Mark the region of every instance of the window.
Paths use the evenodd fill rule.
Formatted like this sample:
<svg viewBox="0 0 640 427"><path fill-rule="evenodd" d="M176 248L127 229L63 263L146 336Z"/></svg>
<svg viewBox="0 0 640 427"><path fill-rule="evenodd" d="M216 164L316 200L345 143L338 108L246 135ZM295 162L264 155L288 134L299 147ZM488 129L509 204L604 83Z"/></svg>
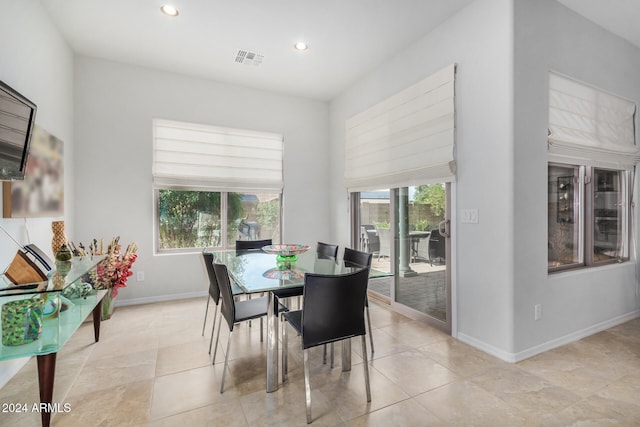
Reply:
<svg viewBox="0 0 640 427"><path fill-rule="evenodd" d="M635 166L640 159L640 152L635 143L635 103L556 74L549 73L548 181L548 268L550 272L572 268L593 266L629 260L632 195L631 188Z"/></svg>
<svg viewBox="0 0 640 427"><path fill-rule="evenodd" d="M550 271L554 271L577 267L598 265L627 260L629 256L630 199L629 201L630 172L622 170L615 170L583 166L557 164L551 163L548 169L548 266Z"/></svg>
<svg viewBox="0 0 640 427"><path fill-rule="evenodd" d="M156 189L158 228L158 251L169 251L177 249L201 249L207 247L233 247L235 240L255 240L271 238L275 243L280 243L280 215L281 207L280 194L272 193L257 193L247 194L190 190Z"/></svg>
<svg viewBox="0 0 640 427"><path fill-rule="evenodd" d="M276 244L281 241L282 171L282 136L273 134L155 119L154 124L154 196L156 207L156 251L161 252L180 252L200 250L205 247L234 248L236 240L254 240L271 238Z"/></svg>

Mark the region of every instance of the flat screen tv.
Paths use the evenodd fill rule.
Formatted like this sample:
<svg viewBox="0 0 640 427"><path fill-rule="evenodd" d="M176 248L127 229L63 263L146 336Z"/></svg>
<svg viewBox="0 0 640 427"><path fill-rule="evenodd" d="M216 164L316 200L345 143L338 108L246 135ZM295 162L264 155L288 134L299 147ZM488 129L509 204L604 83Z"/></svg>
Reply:
<svg viewBox="0 0 640 427"><path fill-rule="evenodd" d="M20 180L24 178L30 142L35 121L36 105L0 80L0 181Z"/></svg>

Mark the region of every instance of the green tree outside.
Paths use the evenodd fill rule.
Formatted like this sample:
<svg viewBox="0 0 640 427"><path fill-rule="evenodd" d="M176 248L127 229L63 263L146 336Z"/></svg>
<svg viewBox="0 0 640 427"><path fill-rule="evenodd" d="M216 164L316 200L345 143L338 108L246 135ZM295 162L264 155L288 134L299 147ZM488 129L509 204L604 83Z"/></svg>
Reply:
<svg viewBox="0 0 640 427"><path fill-rule="evenodd" d="M160 249L177 248L193 248L219 245L221 193L217 192L173 190L159 190ZM229 193L227 202L228 208L228 214L230 218L239 218L243 217L242 194Z"/></svg>
<svg viewBox="0 0 640 427"><path fill-rule="evenodd" d="M443 217L445 212L445 189L443 184L437 183L439 184L430 184L417 186L414 196L415 203L427 204L430 205L431 212L436 216Z"/></svg>

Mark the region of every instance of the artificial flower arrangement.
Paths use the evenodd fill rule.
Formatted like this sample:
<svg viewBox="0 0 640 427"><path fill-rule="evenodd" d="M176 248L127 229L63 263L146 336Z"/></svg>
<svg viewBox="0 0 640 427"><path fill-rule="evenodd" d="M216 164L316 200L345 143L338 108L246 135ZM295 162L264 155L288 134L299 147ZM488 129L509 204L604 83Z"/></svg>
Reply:
<svg viewBox="0 0 640 427"><path fill-rule="evenodd" d="M95 289L106 289L111 291L111 297L116 298L119 288L126 287L128 278L133 275L132 266L137 258L137 253L138 247L136 243L130 243L126 248L124 252L121 252L120 237L117 236L105 247L103 240L93 239L88 250L81 242L77 246L72 242L70 242L70 248L75 256L105 255L105 259L99 262L96 267L89 272L89 280Z"/></svg>

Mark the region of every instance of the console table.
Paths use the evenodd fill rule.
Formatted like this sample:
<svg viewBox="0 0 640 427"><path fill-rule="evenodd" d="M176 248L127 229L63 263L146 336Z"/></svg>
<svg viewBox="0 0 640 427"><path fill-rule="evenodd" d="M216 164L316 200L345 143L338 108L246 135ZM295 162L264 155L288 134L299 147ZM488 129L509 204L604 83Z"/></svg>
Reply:
<svg viewBox="0 0 640 427"><path fill-rule="evenodd" d="M53 313L43 318L41 334L38 339L26 344L12 346L6 345L0 345L0 360L6 360L18 358L36 356L39 380L40 408L42 426L49 426L52 411L55 407L52 402L56 360L57 353L67 342L89 315L93 314L94 334L95 342L99 342L102 298L107 294L105 290L94 291L85 297L65 298L63 291L73 285L79 282L86 273L94 269L103 256L75 257L66 266L68 272L63 276L58 272L51 272L47 281L35 284L29 289L6 289L11 288L11 284L4 276L0 276L0 288L5 289L0 291L0 306L10 301L34 298L39 298L57 308ZM0 336L3 327L0 320Z"/></svg>

